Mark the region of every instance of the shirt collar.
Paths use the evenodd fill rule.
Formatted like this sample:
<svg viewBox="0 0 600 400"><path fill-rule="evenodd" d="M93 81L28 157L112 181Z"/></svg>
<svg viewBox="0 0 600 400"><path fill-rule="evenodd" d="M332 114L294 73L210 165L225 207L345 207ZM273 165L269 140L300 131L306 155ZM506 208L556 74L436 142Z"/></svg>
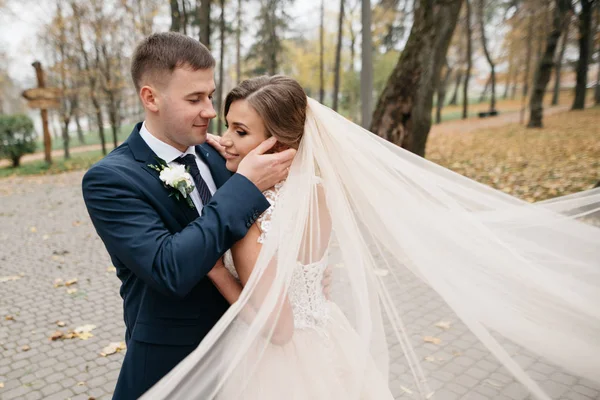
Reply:
<svg viewBox="0 0 600 400"><path fill-rule="evenodd" d="M149 132L144 121L140 130L140 135L153 152L161 159L168 163L172 162L180 156L190 154L195 155L195 150L194 146L191 146L183 153L177 149L170 145L162 141Z"/></svg>

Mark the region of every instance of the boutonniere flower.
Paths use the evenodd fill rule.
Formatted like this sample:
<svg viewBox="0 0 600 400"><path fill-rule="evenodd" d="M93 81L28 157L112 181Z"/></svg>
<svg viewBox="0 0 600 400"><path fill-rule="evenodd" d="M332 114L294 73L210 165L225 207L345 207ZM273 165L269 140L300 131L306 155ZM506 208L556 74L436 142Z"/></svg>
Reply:
<svg viewBox="0 0 600 400"><path fill-rule="evenodd" d="M193 179L184 165L169 166L164 160L157 158L158 165L150 164L147 166L159 173L159 177L165 186L166 187L172 190L169 196L173 196L178 200L185 199L187 203L191 208L196 208L190 196L194 189Z"/></svg>

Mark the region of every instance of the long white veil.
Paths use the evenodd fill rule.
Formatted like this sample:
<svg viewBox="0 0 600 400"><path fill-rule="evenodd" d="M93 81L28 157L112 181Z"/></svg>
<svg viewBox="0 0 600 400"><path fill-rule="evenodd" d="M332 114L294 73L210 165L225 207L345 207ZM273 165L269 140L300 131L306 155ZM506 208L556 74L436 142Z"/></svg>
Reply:
<svg viewBox="0 0 600 400"><path fill-rule="evenodd" d="M311 359L311 354L289 354L289 364L265 365L265 357L282 346L278 338L289 330L287 299L297 266L316 262L326 256L333 273L331 301L345 316L355 336L351 351L364 373L352 377L343 399L360 399L369 375L370 368L414 398L436 398L437 376L426 357L444 364L460 363L460 357L452 354L452 342L461 342L462 349L479 353L481 359L495 358L538 399L550 398L519 362L517 354L528 354L575 376L600 384L600 229L593 223L600 218L600 188L531 205L454 173L402 149L365 130L310 98L305 133L273 214L271 226L252 275L241 296L193 352L143 397L150 399L240 399L259 374L272 374L272 384L285 386L290 379L308 385L326 385L319 376L293 377L295 358ZM433 326L444 318L452 320L452 328Z"/></svg>

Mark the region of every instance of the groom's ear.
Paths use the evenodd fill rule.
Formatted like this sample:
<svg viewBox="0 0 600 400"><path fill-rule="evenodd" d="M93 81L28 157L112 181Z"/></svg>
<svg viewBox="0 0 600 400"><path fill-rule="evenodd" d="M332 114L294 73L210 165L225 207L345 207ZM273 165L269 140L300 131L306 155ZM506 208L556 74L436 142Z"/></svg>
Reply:
<svg viewBox="0 0 600 400"><path fill-rule="evenodd" d="M144 107L146 109L153 112L158 112L159 107L158 106L158 99L155 90L150 86L145 85L140 90L140 97Z"/></svg>

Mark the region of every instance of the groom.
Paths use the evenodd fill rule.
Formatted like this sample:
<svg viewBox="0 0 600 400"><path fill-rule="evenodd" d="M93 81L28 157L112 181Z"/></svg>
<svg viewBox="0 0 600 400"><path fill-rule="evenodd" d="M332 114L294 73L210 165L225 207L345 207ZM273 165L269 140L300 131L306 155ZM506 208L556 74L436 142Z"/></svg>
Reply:
<svg viewBox="0 0 600 400"><path fill-rule="evenodd" d="M83 179L83 196L94 227L105 244L122 283L120 293L124 301L125 338L127 349L113 399L134 399L140 396L196 348L202 339L228 308L228 303L220 294L208 275L225 251L245 235L254 222L270 205L261 192L284 179L294 154L293 150L267 155L275 140L265 142L243 159L236 174L227 171L224 161L212 147L205 144L208 122L216 116L211 100L215 87L213 76L215 61L205 46L190 37L171 32L151 35L139 44L132 57L131 74L145 111L145 121L136 125L128 139L86 173ZM191 203L179 193L173 179L162 182L159 170L184 164L194 182L188 181ZM171 171L171 179L178 175Z"/></svg>

